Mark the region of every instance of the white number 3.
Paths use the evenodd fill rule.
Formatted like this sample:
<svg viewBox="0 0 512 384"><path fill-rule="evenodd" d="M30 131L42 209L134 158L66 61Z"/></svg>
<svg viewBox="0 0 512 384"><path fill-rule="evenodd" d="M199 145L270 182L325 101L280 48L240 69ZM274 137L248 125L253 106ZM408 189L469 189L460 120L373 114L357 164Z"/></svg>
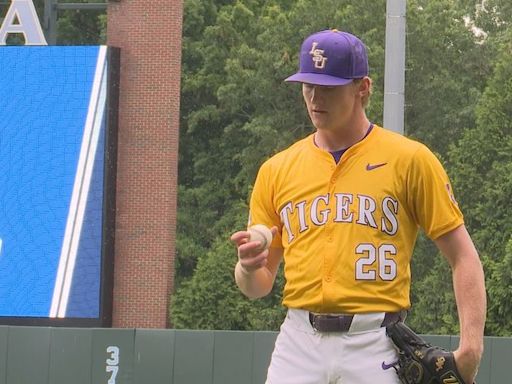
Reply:
<svg viewBox="0 0 512 384"><path fill-rule="evenodd" d="M377 280L377 274L383 281L390 281L395 279L397 275L397 268L396 261L389 256L395 256L397 252L395 246L390 244L383 244L378 249L372 244L361 244L356 247L356 254L365 256L359 258L356 262L356 280ZM377 266L375 264L377 260Z"/></svg>

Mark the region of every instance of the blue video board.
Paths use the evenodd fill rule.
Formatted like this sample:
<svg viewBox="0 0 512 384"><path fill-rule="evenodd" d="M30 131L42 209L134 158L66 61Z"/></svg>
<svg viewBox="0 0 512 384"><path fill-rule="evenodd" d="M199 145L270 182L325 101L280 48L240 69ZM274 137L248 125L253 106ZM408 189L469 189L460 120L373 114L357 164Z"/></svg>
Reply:
<svg viewBox="0 0 512 384"><path fill-rule="evenodd" d="M103 245L105 230L105 158L107 130L108 68L108 48L103 46L59 47L38 46L0 47L0 154L0 318L77 318L96 319L101 316L102 308Z"/></svg>

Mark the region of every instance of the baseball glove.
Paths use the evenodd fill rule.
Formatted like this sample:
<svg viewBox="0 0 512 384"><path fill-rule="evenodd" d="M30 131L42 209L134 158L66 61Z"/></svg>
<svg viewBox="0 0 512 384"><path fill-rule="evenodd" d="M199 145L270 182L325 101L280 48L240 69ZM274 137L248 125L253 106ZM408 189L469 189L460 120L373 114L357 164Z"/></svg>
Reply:
<svg viewBox="0 0 512 384"><path fill-rule="evenodd" d="M386 327L387 333L399 350L399 359L394 366L400 380L404 384L465 384L455 364L453 353L440 347L429 344L420 337L402 322L397 322Z"/></svg>

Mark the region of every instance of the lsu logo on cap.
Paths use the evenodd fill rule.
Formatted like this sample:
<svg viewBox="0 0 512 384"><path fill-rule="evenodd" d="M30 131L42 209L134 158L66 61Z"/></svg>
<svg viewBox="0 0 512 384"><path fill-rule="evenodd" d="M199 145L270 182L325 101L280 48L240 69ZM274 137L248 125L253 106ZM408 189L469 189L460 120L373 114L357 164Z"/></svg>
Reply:
<svg viewBox="0 0 512 384"><path fill-rule="evenodd" d="M318 43L319 42L313 42L312 47L309 53L311 56L312 54L312 59L314 63L315 68L322 69L324 70L327 59L328 58L324 56L324 50L320 49L317 49Z"/></svg>

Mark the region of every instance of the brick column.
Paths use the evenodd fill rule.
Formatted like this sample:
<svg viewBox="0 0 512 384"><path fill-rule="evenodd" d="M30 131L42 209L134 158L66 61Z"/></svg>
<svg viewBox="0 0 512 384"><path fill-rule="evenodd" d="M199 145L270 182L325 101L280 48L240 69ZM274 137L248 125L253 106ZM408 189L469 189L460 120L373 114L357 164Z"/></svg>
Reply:
<svg viewBox="0 0 512 384"><path fill-rule="evenodd" d="M108 45L121 48L117 189L114 289L113 306L113 327L164 328L168 326L169 296L173 288L175 247L177 188L177 177L182 25L183 6L181 0L121 0L108 2Z"/></svg>

